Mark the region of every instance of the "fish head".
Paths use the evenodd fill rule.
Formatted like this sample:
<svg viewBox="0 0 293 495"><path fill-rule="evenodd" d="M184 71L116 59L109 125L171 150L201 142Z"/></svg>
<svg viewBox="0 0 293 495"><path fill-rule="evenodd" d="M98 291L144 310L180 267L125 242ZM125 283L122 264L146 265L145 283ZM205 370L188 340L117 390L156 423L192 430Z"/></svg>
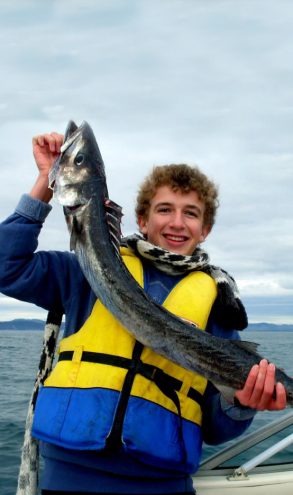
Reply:
<svg viewBox="0 0 293 495"><path fill-rule="evenodd" d="M104 195L107 196L105 172L103 160L93 132L89 124L84 121L79 127L71 120L66 129L64 142L61 148L61 153L50 174L49 179L49 183L53 190L55 199L66 208L71 209L77 209L81 206L87 204L95 192L95 187L102 188Z"/></svg>

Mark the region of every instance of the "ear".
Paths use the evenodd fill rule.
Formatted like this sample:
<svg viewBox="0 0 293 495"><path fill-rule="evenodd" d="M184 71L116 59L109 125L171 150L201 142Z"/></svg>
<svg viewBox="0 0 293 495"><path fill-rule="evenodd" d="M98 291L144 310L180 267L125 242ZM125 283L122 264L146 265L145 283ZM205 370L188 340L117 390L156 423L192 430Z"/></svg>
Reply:
<svg viewBox="0 0 293 495"><path fill-rule="evenodd" d="M200 242L204 242L207 237L208 236L210 232L212 227L210 226L212 225L203 225L202 232L202 233L200 237Z"/></svg>
<svg viewBox="0 0 293 495"><path fill-rule="evenodd" d="M142 216L138 216L137 222L138 222L139 229L142 234L146 235L148 230L147 225L147 219Z"/></svg>

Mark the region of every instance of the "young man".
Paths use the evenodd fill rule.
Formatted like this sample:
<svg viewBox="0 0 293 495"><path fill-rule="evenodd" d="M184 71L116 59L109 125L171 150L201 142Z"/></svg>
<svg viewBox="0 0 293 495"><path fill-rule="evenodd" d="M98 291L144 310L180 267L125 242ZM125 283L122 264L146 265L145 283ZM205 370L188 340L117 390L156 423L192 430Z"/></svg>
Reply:
<svg viewBox="0 0 293 495"><path fill-rule="evenodd" d="M89 346L90 351L131 360L137 351L142 362L159 368L165 379L160 381L137 374L130 390L125 390L125 370L114 363L110 366L98 362L93 364L60 360L42 388L37 401L33 434L41 440L41 451L45 462L42 483L43 494L55 493L138 494L194 494L191 477L198 465L203 441L216 444L238 436L250 425L256 410L285 408L286 396L283 385L277 384L274 396L275 375L273 366L264 360L251 370L244 388L235 394L236 402L229 403L205 378L185 370L137 343L103 307L96 298L84 277L74 254L57 252L36 252L38 235L51 208L48 204L52 194L48 187L48 172L59 153L64 136L53 132L33 138L33 150L39 174L30 194L22 197L16 211L0 225L0 289L4 294L30 302L49 310L61 311L66 315L65 338L61 343L62 349L75 351L82 346ZM142 235L126 238L121 251L125 262L135 278L142 284L149 296L181 317L194 322L210 333L227 338L239 338L235 329L243 329L246 325L245 309L233 291L233 281L225 272L219 271L224 279L229 296L226 300L215 271L211 270L207 257L198 246L205 240L213 225L217 206L217 191L213 183L197 169L183 165L156 167L142 184L138 195L136 211L139 228ZM125 407L121 417L121 399Z"/></svg>

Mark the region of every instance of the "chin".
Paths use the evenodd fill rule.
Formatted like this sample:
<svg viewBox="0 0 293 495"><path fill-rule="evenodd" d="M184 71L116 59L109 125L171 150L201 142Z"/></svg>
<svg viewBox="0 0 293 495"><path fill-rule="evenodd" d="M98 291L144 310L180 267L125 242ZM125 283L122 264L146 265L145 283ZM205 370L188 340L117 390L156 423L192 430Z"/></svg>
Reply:
<svg viewBox="0 0 293 495"><path fill-rule="evenodd" d="M171 246L172 247L168 246L169 247L164 248L171 252L185 256L192 254L189 252L190 250L178 247L178 248Z"/></svg>

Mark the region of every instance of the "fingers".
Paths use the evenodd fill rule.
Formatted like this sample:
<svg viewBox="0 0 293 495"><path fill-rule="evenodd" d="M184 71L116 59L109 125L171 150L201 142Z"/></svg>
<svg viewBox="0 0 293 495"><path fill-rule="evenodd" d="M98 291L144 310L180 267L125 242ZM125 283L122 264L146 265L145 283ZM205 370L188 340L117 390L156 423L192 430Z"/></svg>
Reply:
<svg viewBox="0 0 293 495"><path fill-rule="evenodd" d="M254 365L251 370L247 378L244 388L236 393L235 395L241 404L255 409L260 411L267 410L280 410L286 408L286 392L284 386L280 383L275 384L275 365L272 363L268 363L265 359L260 361L259 365Z"/></svg>
<svg viewBox="0 0 293 495"><path fill-rule="evenodd" d="M254 365L251 369L246 381L244 389L245 393L246 396L248 401L252 399L251 398L253 394L255 385L258 377L259 371L259 365Z"/></svg>
<svg viewBox="0 0 293 495"><path fill-rule="evenodd" d="M32 138L33 147L37 146L42 147L40 148L47 147L50 151L52 153L60 153L60 149L63 143L64 137L63 135L55 132L51 132L53 133L48 133L35 136Z"/></svg>
<svg viewBox="0 0 293 495"><path fill-rule="evenodd" d="M285 408L287 404L286 390L282 383L277 383L276 386L276 399L274 403L274 407L269 410L281 410Z"/></svg>
<svg viewBox="0 0 293 495"><path fill-rule="evenodd" d="M40 174L44 176L47 176L54 162L59 155L61 151L61 147L64 139L63 135L55 132L50 133L42 134L34 136L32 140L33 146L33 153L35 160L37 166Z"/></svg>
<svg viewBox="0 0 293 495"><path fill-rule="evenodd" d="M267 409L273 397L275 389L275 365L272 363L268 364L267 360L262 360L259 364L259 368L254 387L252 392L250 401L253 405L253 407L259 410L263 410Z"/></svg>
<svg viewBox="0 0 293 495"><path fill-rule="evenodd" d="M243 406L247 406L253 408L254 408L252 397L257 379L259 371L259 365L254 365L251 369L249 373L244 386L242 390L236 391L235 396L240 402Z"/></svg>

